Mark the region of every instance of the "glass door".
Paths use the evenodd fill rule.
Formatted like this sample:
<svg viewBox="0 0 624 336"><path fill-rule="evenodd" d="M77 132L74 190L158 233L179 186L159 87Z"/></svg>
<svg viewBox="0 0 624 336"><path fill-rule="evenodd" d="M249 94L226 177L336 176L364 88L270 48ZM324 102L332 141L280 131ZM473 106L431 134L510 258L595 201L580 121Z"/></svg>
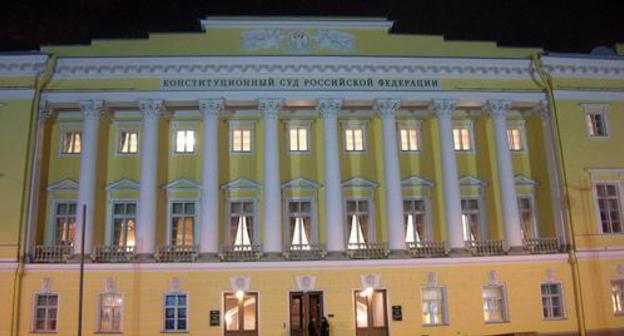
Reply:
<svg viewBox="0 0 624 336"><path fill-rule="evenodd" d="M290 292L290 336L316 336L320 335L321 320L323 316L323 296L321 292Z"/></svg>
<svg viewBox="0 0 624 336"><path fill-rule="evenodd" d="M257 293L245 293L239 292L237 293L226 293L224 297L224 320L225 336L258 336L257 309Z"/></svg>
<svg viewBox="0 0 624 336"><path fill-rule="evenodd" d="M384 290L380 290L366 289L368 290L355 291L354 296L355 306L356 336L387 336L388 334L387 320L386 291Z"/></svg>

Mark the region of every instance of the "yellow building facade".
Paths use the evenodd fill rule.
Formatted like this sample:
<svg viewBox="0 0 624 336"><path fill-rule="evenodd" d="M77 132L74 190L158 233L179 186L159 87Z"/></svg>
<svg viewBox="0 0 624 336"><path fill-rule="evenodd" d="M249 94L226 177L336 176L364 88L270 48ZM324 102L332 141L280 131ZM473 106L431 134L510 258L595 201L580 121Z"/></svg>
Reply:
<svg viewBox="0 0 624 336"><path fill-rule="evenodd" d="M330 335L617 335L624 332L624 153L624 62L619 44L612 54L548 54L539 49L497 47L495 43L446 41L441 37L388 34L392 22L378 19L209 18L202 20L202 33L154 34L143 40L97 40L86 46L46 46L36 53L0 54L0 210L0 293L2 297L0 335L78 334L80 309L83 334L155 335L173 333L196 335L310 335L328 327L320 321L326 318ZM81 255L85 262L81 288Z"/></svg>

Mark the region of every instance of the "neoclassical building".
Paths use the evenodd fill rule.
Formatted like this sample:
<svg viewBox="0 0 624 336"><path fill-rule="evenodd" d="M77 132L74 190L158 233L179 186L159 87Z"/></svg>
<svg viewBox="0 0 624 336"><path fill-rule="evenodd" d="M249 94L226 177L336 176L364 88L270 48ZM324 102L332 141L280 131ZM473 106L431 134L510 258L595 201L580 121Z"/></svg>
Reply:
<svg viewBox="0 0 624 336"><path fill-rule="evenodd" d="M326 317L331 335L617 335L624 332L624 191L624 46L583 55L546 53L539 49L498 47L495 43L446 41L442 37L388 34L392 22L380 19L283 19L210 17L202 21L202 33L154 34L142 40L96 40L85 46L43 46L39 52L0 54L0 211L0 292L6 303L0 307L2 335L54 334L67 335L109 333L135 335L182 333L194 335L306 335Z"/></svg>

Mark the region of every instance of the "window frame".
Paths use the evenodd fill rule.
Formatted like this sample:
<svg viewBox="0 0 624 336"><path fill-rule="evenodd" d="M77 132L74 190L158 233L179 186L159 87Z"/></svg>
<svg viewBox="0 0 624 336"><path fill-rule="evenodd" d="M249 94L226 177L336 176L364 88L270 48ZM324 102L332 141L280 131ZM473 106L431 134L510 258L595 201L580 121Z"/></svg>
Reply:
<svg viewBox="0 0 624 336"><path fill-rule="evenodd" d="M421 325L424 327L428 327L447 326L451 323L449 322L448 305L448 297L447 286L434 284L428 284L430 285L421 286L420 291L421 320ZM441 301L442 307L442 323L424 323L424 311L422 308L425 302L424 295L424 291L428 289L440 289L442 297Z"/></svg>
<svg viewBox="0 0 624 336"><path fill-rule="evenodd" d="M377 242L376 222L375 217L376 216L375 209L374 200L375 200L373 196L348 196L343 198L343 216L345 225L345 245L348 251L350 223L348 215L348 209L347 205L349 201L367 201L368 209L368 234L366 238L366 243L373 243Z"/></svg>
<svg viewBox="0 0 624 336"><path fill-rule="evenodd" d="M198 130L196 125L190 125L187 123L179 124L181 123L174 123L172 128L171 141L171 156L196 156L198 153L198 147L199 143L198 138ZM182 132L180 131L187 132L192 131L194 135L194 143L192 152L185 151L181 152L177 151L177 138L178 132Z"/></svg>
<svg viewBox="0 0 624 336"><path fill-rule="evenodd" d="M422 201L424 205L424 216L423 220L424 230L424 237L421 237L421 241L425 241L432 240L432 231L433 231L431 218L430 203L429 198L424 196L406 196L401 198L403 202L408 201ZM403 215L405 217L406 211L404 206Z"/></svg>
<svg viewBox="0 0 624 336"><path fill-rule="evenodd" d="M83 138L83 127L81 122L70 121L62 122L62 121L58 123L59 138L57 153L57 157L79 157L82 153L84 136ZM63 151L64 147L64 138L66 133L70 133L72 132L76 132L81 134L81 151L77 153L66 153Z"/></svg>
<svg viewBox="0 0 624 336"><path fill-rule="evenodd" d="M479 215L479 232L480 237L475 241L483 240L487 240L487 233L485 229L487 224L485 216L486 216L484 205L483 197L480 195L465 195L467 196L460 195L460 203L461 216L463 217L464 211L461 205L462 200L477 200L479 211L478 215ZM462 221L462 234L464 229L464 224ZM469 240L463 240L466 241L471 241Z"/></svg>
<svg viewBox="0 0 624 336"><path fill-rule="evenodd" d="M513 154L526 154L528 151L526 135L526 124L524 119L514 119L510 120L507 120L506 137L508 150ZM517 129L519 133L520 143L520 149L514 149L510 148L511 144L509 142L509 137L508 132L512 129Z"/></svg>
<svg viewBox="0 0 624 336"><path fill-rule="evenodd" d="M260 296L261 292L254 290L245 290L243 295L253 295L255 298L255 325L253 331L260 335L260 330L259 332L261 315ZM227 325L225 321L226 307L226 300L228 296L232 296L236 297L236 292L232 291L222 291L221 294L222 309L221 312L221 322L223 326L221 330L222 334L220 335L224 335L228 334ZM239 328L238 332L245 331L244 326L241 328Z"/></svg>
<svg viewBox="0 0 624 336"><path fill-rule="evenodd" d="M460 119L458 120L453 120L452 130L453 146L454 151L457 155L457 153L473 154L476 152L476 146L474 134L474 120L470 119ZM467 129L469 134L469 141L470 149L456 149L456 145L454 139L454 135L455 129Z"/></svg>
<svg viewBox="0 0 624 336"><path fill-rule="evenodd" d="M624 278L619 277L621 278L614 278L610 280L610 288L611 286L610 295L612 306L613 304L613 298L615 293L613 291L613 285L616 281L620 284L620 288L619 295L622 308L620 311L613 311L614 316L624 316ZM614 308L613 306L611 307Z"/></svg>
<svg viewBox="0 0 624 336"><path fill-rule="evenodd" d="M75 213L76 221L76 226L75 231L79 225L77 222L78 218L78 214L80 210L78 206L78 199L68 199L62 198L64 199L52 199L50 204L52 206L49 210L50 212L49 229L45 231L48 233L48 239L46 239L49 245L58 245L57 241L57 237L58 233L56 220L57 218L57 204L64 203L68 204L73 203L76 205L76 215ZM72 247L75 242L76 237L74 237L74 241L71 243Z"/></svg>
<svg viewBox="0 0 624 336"><path fill-rule="evenodd" d="M125 320L124 316L125 310L125 297L124 293L113 291L115 292L102 292L97 294L97 298L96 305L97 303L96 317L96 328L95 333L106 334L122 334L124 331L124 324ZM110 331L102 330L101 320L102 308L102 297L105 295L119 295L122 300L120 311L121 320L120 321L120 326L119 330L112 330Z"/></svg>
<svg viewBox="0 0 624 336"><path fill-rule="evenodd" d="M115 214L115 208L114 210L116 204L122 204L126 205L134 203L135 207L135 213L134 217L135 225L135 246L136 248L137 232L138 204L138 199L109 199L110 206L108 220L108 226L105 239L107 246L117 246L114 241L115 219L117 218ZM126 214L123 218L129 218ZM126 233L126 244L127 242L127 232ZM127 231L127 225L125 230Z"/></svg>
<svg viewBox="0 0 624 336"><path fill-rule="evenodd" d="M542 311L541 315L544 321L552 321L565 320L567 315L565 309L564 290L563 283L559 281L546 281L540 283L540 299ZM543 312L545 307L544 308L543 302L542 285L558 285L560 291L559 296L561 304L560 308L561 312L561 316L557 317L546 317Z"/></svg>
<svg viewBox="0 0 624 336"><path fill-rule="evenodd" d="M532 238L536 238L540 237L539 224L539 216L537 212L536 202L535 199L535 195L531 193L518 193L517 196L518 203L521 198L525 198L528 199L531 206L532 214L532 226L534 234ZM519 215L521 215L522 211L519 203L518 205ZM521 222L523 217L520 217Z"/></svg>
<svg viewBox="0 0 624 336"><path fill-rule="evenodd" d="M285 127L286 149L286 153L289 155L297 155L310 154L312 151L312 132L313 120L284 120ZM306 133L307 149L305 150L291 150L291 143L290 130L294 128L299 129L305 129Z"/></svg>
<svg viewBox="0 0 624 336"><path fill-rule="evenodd" d="M254 208L253 215L253 235L251 243L253 245L261 244L258 241L258 231L259 225L258 206L259 202L257 198L253 197L229 197L227 200L227 207L225 213L225 221L226 225L225 234L225 245L230 246L235 246L234 241L235 237L231 237L231 232L232 228L231 226L232 208L231 204L234 202L251 202Z"/></svg>
<svg viewBox="0 0 624 336"><path fill-rule="evenodd" d="M310 245L318 244L319 238L318 215L317 214L318 208L316 203L316 199L312 197L286 197L284 200L284 209L283 213L284 231L284 247L292 244L289 219L290 210L289 209L289 204L292 202L310 202L310 237L308 237L309 246Z"/></svg>
<svg viewBox="0 0 624 336"><path fill-rule="evenodd" d="M587 104L581 104L583 109L584 117L583 121L587 139L610 139L610 132L608 118L608 104ZM601 115L603 120L604 130L605 135L592 135L589 126L588 121L591 121L592 125L592 129L595 129L595 122L590 117L594 115ZM590 120L587 119L590 118Z"/></svg>
<svg viewBox="0 0 624 336"><path fill-rule="evenodd" d="M167 202L167 222L166 229L167 227L166 238L166 245L171 245L173 224L172 222L173 216L173 203L194 203L194 207L193 240L193 245L197 245L199 237L198 236L198 226L201 219L200 217L201 213L200 204L200 200L192 198L169 198ZM186 245L177 245L180 246L188 246Z"/></svg>
<svg viewBox="0 0 624 336"><path fill-rule="evenodd" d="M399 154L420 154L423 152L422 135L422 120L398 120L396 124L397 130L397 141L399 149ZM404 150L402 146L401 135L402 130L412 131L412 130L416 132L416 137L417 149L414 150L410 149ZM408 147L409 145L409 135L408 137Z"/></svg>
<svg viewBox="0 0 624 336"><path fill-rule="evenodd" d="M31 314L31 318L30 333L58 333L59 327L60 317L60 295L58 292L50 291L39 291L33 293L32 297ZM37 301L39 295L48 295L46 296L56 295L57 299L56 308L56 321L54 330L43 330L37 328L37 317L36 315L38 306ZM46 305L46 317L45 321L47 321L47 315L48 309Z"/></svg>
<svg viewBox="0 0 624 336"><path fill-rule="evenodd" d="M255 125L255 120L235 120L228 120L228 147L229 155L255 155L255 138L256 134ZM250 151L234 151L234 130L250 130Z"/></svg>
<svg viewBox="0 0 624 336"><path fill-rule="evenodd" d="M622 201L624 198L623 183L619 180L593 180L592 183L592 190L594 201L594 207L596 223L598 230L597 232L602 235L620 235L624 234L624 218L621 217L624 215L624 205ZM602 221L600 214L600 209L597 188L598 185L614 185L616 188L616 195L618 200L619 206L620 223L621 231L619 232L604 232L603 228Z"/></svg>
<svg viewBox="0 0 624 336"><path fill-rule="evenodd" d="M114 131L115 140L114 143L114 152L116 157L128 157L139 156L141 153L142 137L142 122L138 121L127 121L115 120L114 123L115 128ZM137 153L123 153L120 151L121 139L121 132L132 132L137 133Z"/></svg>
<svg viewBox="0 0 624 336"><path fill-rule="evenodd" d="M188 333L190 330L189 326L190 318L190 310L189 308L190 296L188 292L180 291L171 291L163 294L162 317L162 326L161 333ZM167 296L171 296L169 295L174 295L178 296L183 295L186 297L186 304L184 307L186 310L186 315L185 319L186 323L186 329L170 329L172 330L166 328L166 312L167 306L166 302ZM179 306L176 303L175 309L176 313L175 322L176 328L178 319L177 314Z"/></svg>
<svg viewBox="0 0 624 336"><path fill-rule="evenodd" d="M351 120L341 120L341 138L343 154L349 155L356 154L354 155L362 154L366 154L368 151L368 136L367 132L368 124L368 120L363 120L353 119ZM362 131L362 150L347 150L347 140L346 130L356 130L359 129Z"/></svg>
<svg viewBox="0 0 624 336"><path fill-rule="evenodd" d="M482 294L482 299L484 304L483 310L484 316L484 322L487 324L491 324L506 323L510 322L508 298L507 287L505 284L495 283L490 283L482 286L482 293L483 295L486 289L499 289L500 287L501 298L499 299L502 303L502 308L501 312L502 318L501 320L485 320L485 311L486 313L485 306L486 299Z"/></svg>

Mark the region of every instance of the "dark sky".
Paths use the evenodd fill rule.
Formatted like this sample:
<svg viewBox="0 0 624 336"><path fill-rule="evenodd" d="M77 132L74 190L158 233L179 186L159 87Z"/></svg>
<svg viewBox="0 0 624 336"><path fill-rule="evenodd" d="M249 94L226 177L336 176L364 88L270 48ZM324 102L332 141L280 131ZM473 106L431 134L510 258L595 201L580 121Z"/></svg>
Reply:
<svg viewBox="0 0 624 336"><path fill-rule="evenodd" d="M582 5L572 1L525 0L455 1L448 0L358 1L339 0L327 1L267 0L245 1L223 0L172 0L160 2L155 0L4 0L0 20L0 51L36 50L42 44L85 44L94 38L145 38L149 32L200 32L199 19L209 15L246 15L351 16L384 17L396 21L393 33L445 35L448 40L479 40L496 41L503 46L542 47L551 52L589 52L594 47L600 45L613 46L615 42L624 42L624 4L619 1L585 1Z"/></svg>

